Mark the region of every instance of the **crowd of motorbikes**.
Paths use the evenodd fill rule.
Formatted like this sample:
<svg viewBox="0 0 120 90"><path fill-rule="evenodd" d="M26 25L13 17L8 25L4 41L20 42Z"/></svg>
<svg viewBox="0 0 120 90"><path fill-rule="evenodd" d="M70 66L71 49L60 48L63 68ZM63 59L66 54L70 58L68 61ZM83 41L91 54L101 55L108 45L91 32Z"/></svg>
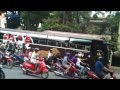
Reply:
<svg viewBox="0 0 120 90"><path fill-rule="evenodd" d="M54 72L56 76L69 77L67 78L74 79L102 79L100 78L92 71L90 69L88 65L85 65L83 70L82 73L81 73L79 68L71 61L70 60L71 66L68 72L66 74L65 71L66 68L60 64L62 64L61 61L62 63L62 59L60 59L60 61L59 59L57 63L52 63L52 61L50 65L50 62L47 66L47 69L48 67L49 71ZM114 72L111 72L107 73L106 77L107 75L106 79L116 79L115 73Z"/></svg>
<svg viewBox="0 0 120 90"><path fill-rule="evenodd" d="M81 72L83 73L81 73L79 68L71 61L70 62L71 65L69 70L66 74L65 72L66 68L62 66L62 58L59 58L57 62L55 63L52 62L52 60L50 61L41 57L39 59L38 57L39 64L37 64L37 65L33 63L28 60L24 60L24 57L22 56L17 55L13 53L10 52L12 51L6 51L5 53L1 52L0 55L0 79L5 79L5 74L3 70L2 71L2 67L8 68L11 69L15 66L19 66L25 75L26 74L31 74L33 75L42 77L43 79L47 79L49 76L49 72L52 72L57 76L67 77L71 79L100 79L94 72L90 70L89 66L87 65L84 66L84 70ZM114 73L108 73L109 77L106 79L116 79L116 77Z"/></svg>

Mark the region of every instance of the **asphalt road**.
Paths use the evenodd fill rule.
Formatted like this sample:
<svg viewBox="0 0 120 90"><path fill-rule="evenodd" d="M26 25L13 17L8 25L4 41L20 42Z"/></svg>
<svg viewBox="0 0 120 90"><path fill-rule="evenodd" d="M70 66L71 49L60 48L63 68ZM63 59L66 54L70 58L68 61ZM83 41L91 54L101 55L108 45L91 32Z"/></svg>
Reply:
<svg viewBox="0 0 120 90"><path fill-rule="evenodd" d="M37 76L31 75L27 75L23 74L22 70L18 67L14 67L11 69L3 68L4 73L5 71L6 79L42 79L42 78ZM53 72L49 72L49 76L48 79L66 79L68 78L58 77L60 76L55 76ZM116 74L117 79L120 79L120 70L114 70L115 72L115 76Z"/></svg>
<svg viewBox="0 0 120 90"><path fill-rule="evenodd" d="M41 79L41 77L31 75L27 75L23 74L23 73L21 69L17 67L13 67L12 69L3 68L4 73L5 71L6 79ZM53 72L49 72L49 75L48 79L67 79L62 77L56 76L55 76Z"/></svg>

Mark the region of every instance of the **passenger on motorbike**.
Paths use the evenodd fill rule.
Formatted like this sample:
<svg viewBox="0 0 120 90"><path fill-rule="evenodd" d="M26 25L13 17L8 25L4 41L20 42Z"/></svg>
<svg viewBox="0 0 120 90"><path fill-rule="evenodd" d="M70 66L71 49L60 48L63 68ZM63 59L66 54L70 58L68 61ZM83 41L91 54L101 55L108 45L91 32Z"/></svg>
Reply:
<svg viewBox="0 0 120 90"><path fill-rule="evenodd" d="M30 61L35 64L35 69L36 71L39 64L39 54L38 53L39 49L37 48L36 47L33 53L32 53Z"/></svg>
<svg viewBox="0 0 120 90"><path fill-rule="evenodd" d="M66 74L69 70L71 66L71 64L69 62L70 58L69 60L70 55L71 54L67 52L65 56L64 57L63 62L62 60L62 65L66 68L65 72Z"/></svg>
<svg viewBox="0 0 120 90"><path fill-rule="evenodd" d="M29 57L29 52L31 48L32 47L27 47L27 48L24 54L24 60L29 60L28 55Z"/></svg>
<svg viewBox="0 0 120 90"><path fill-rule="evenodd" d="M51 48L48 53L48 61L52 61L52 56L53 52Z"/></svg>
<svg viewBox="0 0 120 90"><path fill-rule="evenodd" d="M54 54L52 57L52 64L54 64L58 62L58 60L60 60L60 53L55 54L57 55ZM61 63L62 62L60 62L60 63Z"/></svg>
<svg viewBox="0 0 120 90"><path fill-rule="evenodd" d="M102 61L102 56L98 51L97 55L97 59L95 65L95 72L99 78L100 76L101 79L105 79L107 74L105 73L108 72L112 72L114 71L110 70L104 66L103 62Z"/></svg>
<svg viewBox="0 0 120 90"><path fill-rule="evenodd" d="M77 61L78 54L75 54L72 58L71 60L75 65Z"/></svg>
<svg viewBox="0 0 120 90"><path fill-rule="evenodd" d="M89 65L87 64L82 62L82 57L85 55L83 54L85 53L81 52L77 55L77 59L76 66L80 69L80 73L82 73L84 69L84 65Z"/></svg>
<svg viewBox="0 0 120 90"><path fill-rule="evenodd" d="M29 51L28 58L30 60L33 52L33 48L32 47Z"/></svg>

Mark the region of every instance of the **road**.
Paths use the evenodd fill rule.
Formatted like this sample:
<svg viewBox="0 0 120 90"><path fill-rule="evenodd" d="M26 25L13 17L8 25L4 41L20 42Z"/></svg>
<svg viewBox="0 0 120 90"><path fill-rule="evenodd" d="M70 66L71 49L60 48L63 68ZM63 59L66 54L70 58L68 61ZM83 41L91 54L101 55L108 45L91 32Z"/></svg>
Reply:
<svg viewBox="0 0 120 90"><path fill-rule="evenodd" d="M23 73L21 69L17 67L13 67L12 69L3 68L4 73L5 71L6 79L42 79L39 77L31 75L27 75L23 74ZM68 78L58 77L60 76L55 76L53 72L49 72L49 76L48 79L66 79ZM116 74L117 79L120 79L120 70L114 70L115 72L115 76Z"/></svg>
<svg viewBox="0 0 120 90"><path fill-rule="evenodd" d="M31 75L27 75L23 74L22 70L21 69L17 67L13 67L12 69L3 68L4 73L5 71L6 79L42 79L39 77ZM66 79L66 78L55 76L53 72L49 72L49 76L48 79Z"/></svg>

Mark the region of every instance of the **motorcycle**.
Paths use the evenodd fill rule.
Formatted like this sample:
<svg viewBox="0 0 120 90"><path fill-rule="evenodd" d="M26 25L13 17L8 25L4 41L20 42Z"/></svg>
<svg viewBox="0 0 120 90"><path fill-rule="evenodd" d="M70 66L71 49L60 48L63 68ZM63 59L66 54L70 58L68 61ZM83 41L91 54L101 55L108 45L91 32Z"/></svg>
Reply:
<svg viewBox="0 0 120 90"><path fill-rule="evenodd" d="M13 61L11 57L8 55L10 55L9 52L4 53L6 54L0 53L0 62L3 66L4 67L11 69L13 68Z"/></svg>
<svg viewBox="0 0 120 90"><path fill-rule="evenodd" d="M52 72L58 70L58 66L57 68L56 63L61 64L59 59L58 58L58 62L54 63L53 59L52 61L50 61L46 60L45 62L46 64L46 68L47 66L48 70Z"/></svg>
<svg viewBox="0 0 120 90"><path fill-rule="evenodd" d="M106 73L105 77L102 79L117 79L115 73L113 72L109 72L107 73Z"/></svg>
<svg viewBox="0 0 120 90"><path fill-rule="evenodd" d="M100 79L94 72L90 70L90 68L86 65L83 70L82 73L78 74L80 75L80 79Z"/></svg>
<svg viewBox="0 0 120 90"><path fill-rule="evenodd" d="M88 66L85 66L83 72L78 75L82 75L80 77L80 79L102 79L96 75L97 74L90 70L90 68ZM107 74L104 79L116 79L116 77L114 73L115 72L111 72L107 73Z"/></svg>
<svg viewBox="0 0 120 90"><path fill-rule="evenodd" d="M0 63L0 79L5 79L5 74L3 70L2 69L2 65Z"/></svg>
<svg viewBox="0 0 120 90"><path fill-rule="evenodd" d="M24 62L24 58L22 58L22 57L15 54L12 54L10 57L12 58L14 65L14 66L18 66Z"/></svg>
<svg viewBox="0 0 120 90"><path fill-rule="evenodd" d="M78 75L76 67L73 65L72 66L72 62L69 70L65 75L65 72L66 68L56 63L57 64L55 64L58 69L59 70L54 71L54 74L57 76L68 76L72 78L73 79L78 78Z"/></svg>
<svg viewBox="0 0 120 90"><path fill-rule="evenodd" d="M41 75L42 79L47 79L49 75L48 70L46 67L46 65L44 61L44 58L40 58L39 60L39 64L38 64L36 69L36 64L33 63L29 61L22 62L24 63L21 65L21 69L22 69L24 74L30 74L37 75Z"/></svg>

